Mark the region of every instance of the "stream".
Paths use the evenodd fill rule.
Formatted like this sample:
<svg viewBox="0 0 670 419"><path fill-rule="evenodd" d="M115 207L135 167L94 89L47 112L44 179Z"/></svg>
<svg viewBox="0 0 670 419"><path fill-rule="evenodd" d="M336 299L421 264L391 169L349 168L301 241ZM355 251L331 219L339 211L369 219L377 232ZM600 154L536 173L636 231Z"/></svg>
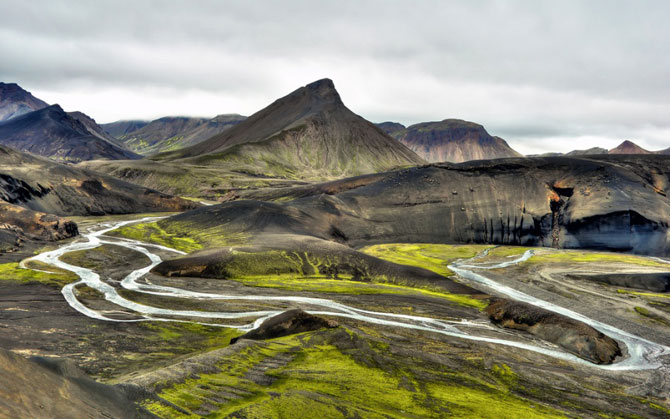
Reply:
<svg viewBox="0 0 670 419"><path fill-rule="evenodd" d="M475 265L476 258L451 264L449 268L467 281L488 288L495 295L500 295L531 304L584 322L624 344L629 352L627 357L611 365L597 365L582 359L555 346L477 335L477 331L498 329L488 323L464 320L452 321L417 316L371 311L345 305L329 299L297 296L233 295L192 291L179 288L151 284L138 281L163 260L150 249L157 249L183 254L179 251L166 247L130 239L105 236L110 231L129 224L156 220L163 217L148 217L144 219L101 223L82 234L82 238L65 244L54 250L45 252L23 261L21 266L25 268L25 261L34 260L75 273L81 279L62 288L63 297L72 308L89 317L100 320L119 322L158 321L188 321L199 318L204 319L201 323L215 326L236 328L245 331L254 330L267 318L280 314L284 310L266 310L239 312L182 310L174 310L137 303L121 296L115 287L103 281L98 273L92 270L62 262L59 257L69 252L92 249L108 243L143 253L152 263L128 274L119 284L125 289L152 295L190 299L232 301L287 302L312 314L348 318L379 325L411 329L436 333L456 338L514 347L595 368L610 370L628 370L655 369L661 366L660 357L670 355L670 348L650 341L557 305L539 299L491 280L478 271L509 266L526 261L533 256L532 250L515 259L494 265ZM84 305L77 298L75 287L85 285L100 292L107 301L138 314L137 319L114 319ZM256 320L246 324L209 324L205 319L240 319L251 318Z"/></svg>

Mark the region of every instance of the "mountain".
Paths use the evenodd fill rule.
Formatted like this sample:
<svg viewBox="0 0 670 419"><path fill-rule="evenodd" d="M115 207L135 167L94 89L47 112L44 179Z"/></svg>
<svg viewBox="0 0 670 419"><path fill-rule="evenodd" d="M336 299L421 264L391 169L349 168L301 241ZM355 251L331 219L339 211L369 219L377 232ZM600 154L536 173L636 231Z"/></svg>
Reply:
<svg viewBox="0 0 670 419"><path fill-rule="evenodd" d="M428 122L412 125L404 129L393 132L393 136L420 156L430 162L460 162L472 160L481 160L512 157L521 157L523 156L511 148L506 141L499 137L491 136L481 125L471 122L455 119L446 119L439 122Z"/></svg>
<svg viewBox="0 0 670 419"><path fill-rule="evenodd" d="M277 176L307 179L340 177L381 171L400 166L423 164L423 160L407 148L395 141L376 126L349 110L343 103L331 80L323 79L300 88L251 116L240 124L192 147L156 156L156 160L180 160L196 164L235 166L241 171L266 176Z"/></svg>
<svg viewBox="0 0 670 419"><path fill-rule="evenodd" d="M139 121L120 121L110 124L102 125L105 130L117 133L114 135L129 148L138 153L148 155L164 151L174 150L190 146L198 143L220 133L244 120L244 116L233 114L223 114L211 119L190 117L165 117L146 123ZM137 126L135 130L130 129Z"/></svg>
<svg viewBox="0 0 670 419"><path fill-rule="evenodd" d="M91 119L80 113L68 114L58 105L53 105L42 109L21 115L0 123L0 144L65 162L75 162L94 159L136 159L141 157L106 138L101 128Z"/></svg>
<svg viewBox="0 0 670 419"><path fill-rule="evenodd" d="M34 97L31 93L23 89L15 83L6 83L0 82L0 122L49 106L46 102Z"/></svg>
<svg viewBox="0 0 670 419"><path fill-rule="evenodd" d="M608 151L608 154L654 154L653 152L646 150L641 147L630 141L627 140L623 142L618 146Z"/></svg>
<svg viewBox="0 0 670 419"><path fill-rule="evenodd" d="M120 138L140 129L150 123L150 121L138 120L121 120L114 122L100 125L106 133L116 138Z"/></svg>
<svg viewBox="0 0 670 419"><path fill-rule="evenodd" d="M266 107L233 127L196 145L182 149L163 153L138 161L91 161L80 163L83 167L109 174L131 182L172 194L215 199L235 191L268 187L285 187L312 181L327 180L388 170L393 168L427 163L423 159L386 134L382 130L351 111L343 104L331 80L324 79L300 88Z"/></svg>
<svg viewBox="0 0 670 419"><path fill-rule="evenodd" d="M569 152L565 155L571 156L590 155L607 154L608 150L604 148L598 147L593 147L588 149L582 150L574 150L570 152Z"/></svg>

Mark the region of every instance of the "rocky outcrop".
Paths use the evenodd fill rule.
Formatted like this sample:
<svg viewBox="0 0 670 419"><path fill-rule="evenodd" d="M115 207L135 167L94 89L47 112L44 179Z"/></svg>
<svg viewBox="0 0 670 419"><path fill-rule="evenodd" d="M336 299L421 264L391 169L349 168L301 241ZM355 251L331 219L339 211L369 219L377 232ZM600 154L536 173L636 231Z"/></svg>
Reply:
<svg viewBox="0 0 670 419"><path fill-rule="evenodd" d="M257 328L241 336L231 339L230 343L233 344L241 339L262 340L271 339L294 334L326 328L331 328L339 326L334 320L327 320L320 317L309 314L300 309L292 309L267 319Z"/></svg>
<svg viewBox="0 0 670 419"><path fill-rule="evenodd" d="M542 339L560 346L570 352L584 359L597 364L611 364L617 357L622 355L621 349L616 341L586 324L562 315L527 304L515 301L503 299L496 299L485 309L492 322L502 327L525 331Z"/></svg>
<svg viewBox="0 0 670 419"><path fill-rule="evenodd" d="M19 206L0 201L0 254L10 252L15 252L22 248L27 241L55 241L73 237L79 234L77 224L72 221L50 214L28 210Z"/></svg>

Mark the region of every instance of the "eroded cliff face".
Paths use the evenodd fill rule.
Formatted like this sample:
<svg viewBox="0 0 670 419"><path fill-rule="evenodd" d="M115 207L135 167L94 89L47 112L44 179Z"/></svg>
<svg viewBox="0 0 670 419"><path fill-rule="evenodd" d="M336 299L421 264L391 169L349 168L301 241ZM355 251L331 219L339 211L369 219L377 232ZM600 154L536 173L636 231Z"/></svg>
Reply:
<svg viewBox="0 0 670 419"><path fill-rule="evenodd" d="M561 157L480 161L457 164L436 164L292 189L281 194L276 191L253 192L254 201L228 203L185 214L180 219L197 224L218 225L225 231L253 233L268 231L306 234L355 246L387 242L477 243L600 249L660 255L670 254L668 239L668 223L670 219L670 200L666 197L670 176L670 159L663 156L605 156L584 158ZM259 208L270 205L259 201L268 199L284 201L297 198L275 206L272 220Z"/></svg>

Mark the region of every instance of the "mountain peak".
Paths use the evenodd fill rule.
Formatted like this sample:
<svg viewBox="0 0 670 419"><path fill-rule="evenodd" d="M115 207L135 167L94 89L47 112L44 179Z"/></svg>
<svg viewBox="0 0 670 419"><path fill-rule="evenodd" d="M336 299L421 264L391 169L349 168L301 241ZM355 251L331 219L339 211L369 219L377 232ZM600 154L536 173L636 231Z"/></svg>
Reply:
<svg viewBox="0 0 670 419"><path fill-rule="evenodd" d="M624 140L620 145L608 151L609 154L653 154L649 151L628 140Z"/></svg>
<svg viewBox="0 0 670 419"><path fill-rule="evenodd" d="M342 103L339 95L332 80L327 78L324 78L311 83L297 90L289 96L298 95L303 96L307 96L311 98L316 98L322 102Z"/></svg>

